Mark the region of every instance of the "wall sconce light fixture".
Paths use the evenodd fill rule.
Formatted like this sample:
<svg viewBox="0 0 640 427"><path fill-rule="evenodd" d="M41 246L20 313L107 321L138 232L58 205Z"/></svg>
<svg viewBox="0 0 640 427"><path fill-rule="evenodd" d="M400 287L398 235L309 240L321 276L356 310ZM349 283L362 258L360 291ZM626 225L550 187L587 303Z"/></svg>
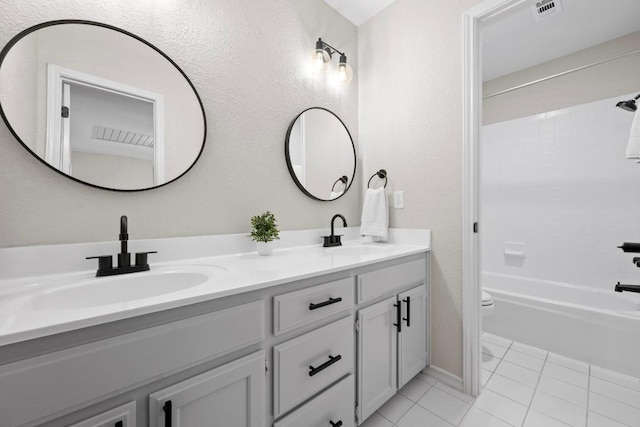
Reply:
<svg viewBox="0 0 640 427"><path fill-rule="evenodd" d="M353 77L353 71L351 67L347 62L347 58L345 54L339 51L319 38L316 44L315 50L312 53L314 68L315 71L320 72L326 71L330 64L333 54L336 53L340 54L339 62L335 69L335 78L337 83L344 86L348 85L351 81Z"/></svg>

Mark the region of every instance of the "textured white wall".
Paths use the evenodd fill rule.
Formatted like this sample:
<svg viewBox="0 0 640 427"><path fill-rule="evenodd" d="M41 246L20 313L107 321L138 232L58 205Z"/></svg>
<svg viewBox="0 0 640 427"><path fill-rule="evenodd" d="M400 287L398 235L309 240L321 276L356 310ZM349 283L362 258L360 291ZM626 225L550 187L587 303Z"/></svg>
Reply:
<svg viewBox="0 0 640 427"><path fill-rule="evenodd" d="M320 0L251 0L194 2L183 0L62 0L46 5L37 1L0 0L0 46L24 29L40 22L57 19L84 19L100 21L128 30L149 41L173 59L191 79L202 99L208 121L207 143L200 160L189 173L176 182L162 188L140 193L119 193L95 189L72 181L46 168L15 141L4 123L0 124L0 247L41 244L113 240L117 238L119 215L129 215L130 235L132 239L246 232L250 216L268 209L275 213L283 230L325 227L334 213L341 212L353 224L359 223L361 196L355 189L337 201L330 203L313 201L302 194L290 178L284 157L284 139L289 122L301 111L312 106L323 106L340 115L358 142L357 28ZM332 88L324 79L310 77L305 67L307 56L319 36L346 52L357 76L349 87L341 89Z"/></svg>
<svg viewBox="0 0 640 427"><path fill-rule="evenodd" d="M640 241L640 193L638 189L640 165L624 157L634 114L614 107L617 101L635 96L637 92L625 95L485 126L482 134L481 219L483 232L481 238L482 270L505 274L593 287L611 291L615 282L636 283L639 269L631 263L632 254L625 254L616 247L626 241ZM524 244L524 256L505 255L505 241Z"/></svg>
<svg viewBox="0 0 640 427"><path fill-rule="evenodd" d="M398 0L359 28L359 99L360 141L363 154L363 183L380 168L386 169L389 177L388 194L397 189L405 191L405 209L391 210L390 223L396 227L427 228L433 231L431 324L433 364L458 376L462 376L462 249L461 245L462 159L462 13L481 1Z"/></svg>

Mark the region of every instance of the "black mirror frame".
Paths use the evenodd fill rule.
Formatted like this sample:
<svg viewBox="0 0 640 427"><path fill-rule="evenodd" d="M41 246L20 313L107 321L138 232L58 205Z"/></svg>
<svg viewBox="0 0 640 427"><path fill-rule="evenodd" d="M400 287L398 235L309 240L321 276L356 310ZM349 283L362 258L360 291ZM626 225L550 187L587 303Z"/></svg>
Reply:
<svg viewBox="0 0 640 427"><path fill-rule="evenodd" d="M322 107L311 107L304 110L293 119L288 127L285 139L285 146L284 148L287 167L292 178L297 187L307 196L315 200L325 202L329 202L337 200L344 196L348 191L353 183L355 177L357 166L357 157L353 139L349 130L342 120L334 113L330 110ZM341 123L348 135L350 140L353 153L353 172L348 185L342 193L342 194L334 199L321 199L310 193L302 184L298 179L293 168L289 154L290 137L292 129L299 117L306 112L315 109L323 110L331 114Z"/></svg>
<svg viewBox="0 0 640 427"><path fill-rule="evenodd" d="M179 179L192 169L201 156L206 142L207 132L207 122L203 104L201 99L192 82L181 68L168 56L158 48L149 42L134 34L123 29L106 24L98 22L86 20L64 19L44 22L28 28L22 31L11 39L0 52L0 68L11 48L25 36L40 29L56 25L73 24L91 25L116 31L133 38L154 50L174 66L186 81L193 91L202 112L203 124L203 140L200 150L191 165L182 173L173 179L162 184L150 187L135 189L117 189L96 185L76 178L66 174L51 165L33 151L29 147L18 135L10 123L4 112L4 109L0 101L0 115L8 128L17 141L32 155L42 163L59 174L76 182L92 187L110 191L123 192L135 192L152 190L162 187Z"/></svg>

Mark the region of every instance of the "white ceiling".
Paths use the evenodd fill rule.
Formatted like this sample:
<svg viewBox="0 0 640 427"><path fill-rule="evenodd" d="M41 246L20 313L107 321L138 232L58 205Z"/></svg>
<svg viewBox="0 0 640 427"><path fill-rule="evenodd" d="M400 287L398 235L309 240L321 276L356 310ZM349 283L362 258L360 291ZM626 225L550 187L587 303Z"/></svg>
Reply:
<svg viewBox="0 0 640 427"><path fill-rule="evenodd" d="M396 0L323 0L357 26L361 25L383 9L395 1Z"/></svg>
<svg viewBox="0 0 640 427"><path fill-rule="evenodd" d="M485 24L483 28L483 76L486 81L587 48L632 32L640 30L640 0L559 0L563 11L540 22L536 22L530 8L537 0L529 0L501 15L496 19ZM323 0L356 25L360 25L391 4L395 0Z"/></svg>
<svg viewBox="0 0 640 427"><path fill-rule="evenodd" d="M525 2L494 21L483 26L483 77L485 81L501 76L587 48L632 32L640 30L640 0L560 0L563 11L537 23L529 7L535 4L535 0Z"/></svg>

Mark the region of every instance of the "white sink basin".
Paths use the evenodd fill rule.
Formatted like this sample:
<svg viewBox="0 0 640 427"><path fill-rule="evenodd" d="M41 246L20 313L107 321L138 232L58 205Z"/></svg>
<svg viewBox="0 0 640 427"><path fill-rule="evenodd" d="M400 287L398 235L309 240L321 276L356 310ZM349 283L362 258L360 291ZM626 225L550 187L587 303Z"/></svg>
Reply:
<svg viewBox="0 0 640 427"><path fill-rule="evenodd" d="M136 301L182 291L204 284L212 280L226 275L227 271L222 267L208 266L204 268L180 268L158 267L147 272L143 272L112 276L86 279L36 292L32 295L27 297L21 306L21 310L28 311L72 310Z"/></svg>
<svg viewBox="0 0 640 427"><path fill-rule="evenodd" d="M328 248L324 248L324 254L327 255L350 256L362 256L384 254L390 252L391 248L382 244L377 244L344 244L341 246L332 247Z"/></svg>

